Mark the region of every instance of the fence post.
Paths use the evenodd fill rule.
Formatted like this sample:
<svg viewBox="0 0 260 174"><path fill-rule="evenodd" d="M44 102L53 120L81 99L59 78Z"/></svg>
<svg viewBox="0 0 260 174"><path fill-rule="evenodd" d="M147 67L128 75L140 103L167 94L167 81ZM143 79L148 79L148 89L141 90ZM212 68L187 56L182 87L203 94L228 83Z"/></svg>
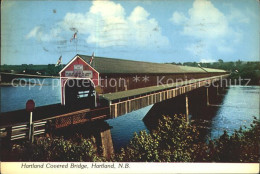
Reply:
<svg viewBox="0 0 260 174"><path fill-rule="evenodd" d="M46 136L51 138L52 136L52 134L54 127L53 123L52 125L52 120L48 120L45 126L46 134Z"/></svg>
<svg viewBox="0 0 260 174"><path fill-rule="evenodd" d="M219 95L219 85L215 88L217 88L217 95Z"/></svg>
<svg viewBox="0 0 260 174"><path fill-rule="evenodd" d="M34 125L32 120L33 118L32 119L33 115L33 111L35 107L35 102L32 100L28 100L26 103L26 111L30 112L29 128L29 140L32 144L34 137Z"/></svg>
<svg viewBox="0 0 260 174"><path fill-rule="evenodd" d="M189 107L188 96L186 93L185 97L185 101L186 111L186 119L188 125L189 123Z"/></svg>
<svg viewBox="0 0 260 174"><path fill-rule="evenodd" d="M206 94L207 106L209 106L209 89L210 88L206 87Z"/></svg>
<svg viewBox="0 0 260 174"><path fill-rule="evenodd" d="M34 123L33 123L29 126L31 126L31 133L30 136L31 134L30 138L30 142L33 143L34 141Z"/></svg>
<svg viewBox="0 0 260 174"><path fill-rule="evenodd" d="M11 141L12 131L12 127L10 126L11 127L7 127L6 130L7 134L6 139L6 147L9 149L7 150L11 150Z"/></svg>
<svg viewBox="0 0 260 174"><path fill-rule="evenodd" d="M32 118L33 112L30 112L30 116L29 125L29 141L32 142L32 136L34 127L33 126Z"/></svg>
<svg viewBox="0 0 260 174"><path fill-rule="evenodd" d="M12 131L12 127L11 126L6 128L7 135L7 139L10 140L11 140Z"/></svg>

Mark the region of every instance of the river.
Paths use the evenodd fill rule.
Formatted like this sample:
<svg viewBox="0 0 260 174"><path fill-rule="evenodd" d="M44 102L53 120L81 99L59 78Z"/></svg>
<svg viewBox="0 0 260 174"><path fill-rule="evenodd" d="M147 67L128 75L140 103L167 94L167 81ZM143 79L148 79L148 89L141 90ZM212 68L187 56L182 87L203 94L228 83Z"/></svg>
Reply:
<svg viewBox="0 0 260 174"><path fill-rule="evenodd" d="M208 107L209 112L207 114L212 113L211 117L198 120L191 113L191 120L197 121L199 125L203 123L205 127L204 133L209 137L214 138L219 137L223 132L224 129L231 133L236 129L240 129L240 126L245 126L249 127L253 120L253 116L259 117L259 104L260 86L230 86L222 97L221 102ZM14 87L10 86L6 87L1 87L1 104L0 106L1 112L5 112L13 110L24 109L26 101L29 99L33 99L37 106L41 106L51 104L60 103L60 92L59 79L36 79L38 83L44 84L42 85L35 85L20 87ZM115 119L105 120L111 127L112 125L111 131L114 147L116 151L127 145L132 137L134 132L138 132L142 130L148 130L143 121L144 117L154 105L151 105L144 108L119 117Z"/></svg>

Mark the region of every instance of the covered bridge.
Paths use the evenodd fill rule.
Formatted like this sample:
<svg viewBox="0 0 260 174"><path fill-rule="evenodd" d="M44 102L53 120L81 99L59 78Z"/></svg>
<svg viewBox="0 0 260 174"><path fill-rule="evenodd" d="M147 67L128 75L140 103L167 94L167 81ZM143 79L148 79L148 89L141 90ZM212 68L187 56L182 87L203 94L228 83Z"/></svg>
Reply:
<svg viewBox="0 0 260 174"><path fill-rule="evenodd" d="M77 54L60 72L61 82L61 103L64 105L70 104L79 105L88 101L80 98L92 98L91 101L94 101L96 107L96 97L100 96L105 100L117 100L123 97L129 97L137 95L141 95L145 92L151 92L157 90L161 90L163 84L179 82L182 80L199 79L214 76L218 76L226 74L228 73L223 70L206 68L182 66L178 65L137 61L100 57L95 57L91 62L92 56L82 55ZM77 87L69 88L69 82L75 82L82 81L79 83L85 82L89 86L83 90L83 87Z"/></svg>

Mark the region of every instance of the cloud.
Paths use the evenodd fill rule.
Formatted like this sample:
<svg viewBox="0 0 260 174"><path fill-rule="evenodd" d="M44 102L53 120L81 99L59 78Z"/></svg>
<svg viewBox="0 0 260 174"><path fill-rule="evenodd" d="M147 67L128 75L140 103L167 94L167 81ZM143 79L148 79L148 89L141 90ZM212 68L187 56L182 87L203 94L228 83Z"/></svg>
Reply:
<svg viewBox="0 0 260 174"><path fill-rule="evenodd" d="M212 59L203 59L203 58L199 61L202 63L207 63L216 62L216 60Z"/></svg>
<svg viewBox="0 0 260 174"><path fill-rule="evenodd" d="M167 37L163 36L161 32L161 29L157 21L153 18L151 18L149 13L142 7L138 6L133 9L129 16L127 16L124 8L118 3L113 2L109 1L93 1L92 5L86 13L67 13L64 17L62 21L56 25L56 30L62 29L62 31L72 34L70 30L72 28L76 28L78 31L78 39L84 39L86 43L90 44L94 44L100 47L121 46L144 47L148 47L152 48L157 47L161 47L169 45L169 41ZM27 35L27 38L35 37L45 41L49 40L48 36L53 34L53 31L44 34L40 29L36 27ZM53 36L57 36L62 33L57 32Z"/></svg>
<svg viewBox="0 0 260 174"><path fill-rule="evenodd" d="M196 37L199 38L216 38L225 36L229 31L228 21L227 20L223 13L222 13L216 8L213 5L210 1L204 0L195 0L193 4L193 6L188 12L189 16L190 17L185 20L185 22L183 30L183 34ZM175 12L172 17L180 15L178 16L184 16L180 18L187 18L181 13Z"/></svg>
<svg viewBox="0 0 260 174"><path fill-rule="evenodd" d="M41 27L37 26L33 28L26 36L27 39L35 37L37 37L37 36L39 33L40 28Z"/></svg>
<svg viewBox="0 0 260 174"><path fill-rule="evenodd" d="M229 10L229 15L228 13L227 18L230 22L234 22L233 21L237 23L248 24L249 24L250 20L250 13L249 9L246 9L242 11L238 9L236 9L233 5L228 3L229 4L225 4L226 8L227 6Z"/></svg>
<svg viewBox="0 0 260 174"><path fill-rule="evenodd" d="M50 41L54 39L54 38L56 39L61 31L61 29L59 28L55 28L51 29L49 33L46 34L45 31L44 27L38 26L34 27L25 37L26 39L35 38L39 41Z"/></svg>
<svg viewBox="0 0 260 174"><path fill-rule="evenodd" d="M172 18L170 20L175 23L178 24L180 24L187 23L188 19L183 13L179 12L174 12Z"/></svg>
<svg viewBox="0 0 260 174"><path fill-rule="evenodd" d="M241 31L235 29L230 26L230 20L234 20L240 15L234 8L233 11L234 12L233 16L228 17L217 8L208 0L195 0L192 7L186 13L187 15L181 12L174 12L170 20L176 25L178 25L182 27L181 33L182 35L191 37L194 40L198 40L204 43L204 47L200 47L197 43L192 43L188 44L186 49L194 55L201 57L201 58L205 56L212 58L214 56L210 53L216 50L221 53L232 53L234 44L239 43L242 37ZM242 19L242 21L246 22L245 18ZM231 40L233 44L228 44Z"/></svg>
<svg viewBox="0 0 260 174"><path fill-rule="evenodd" d="M161 33L161 29L159 26L158 22L154 19L153 18L149 19L149 15L150 15L145 9L139 6L137 6L132 12L128 18L127 18L126 22L128 26L128 32L127 30L128 35L129 35L133 36L129 38L129 42L138 44L138 46L149 46L147 45L154 46L167 46L169 43L168 38L162 35Z"/></svg>

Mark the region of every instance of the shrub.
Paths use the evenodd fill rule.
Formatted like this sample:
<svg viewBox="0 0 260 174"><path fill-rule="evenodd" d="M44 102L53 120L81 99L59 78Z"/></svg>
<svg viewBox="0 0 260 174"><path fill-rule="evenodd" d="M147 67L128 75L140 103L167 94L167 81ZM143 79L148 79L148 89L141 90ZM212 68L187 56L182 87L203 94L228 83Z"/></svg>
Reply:
<svg viewBox="0 0 260 174"><path fill-rule="evenodd" d="M139 135L135 133L135 134L129 145L118 154L115 158L116 161L133 161L162 162L188 162L192 161L193 145L198 139L198 133L197 129L193 126L187 124L183 115L176 115L173 117L169 117L163 116L161 120L159 120L159 125L157 129L153 131L150 135L143 131L140 132Z"/></svg>
<svg viewBox="0 0 260 174"><path fill-rule="evenodd" d="M114 160L117 161L129 161L134 162L143 161L156 162L160 161L159 155L158 142L156 139L152 138L152 136L145 131L141 131L139 135L136 133L135 133L133 138L130 142L130 144L125 148L127 149L122 148L120 153L117 155L116 156Z"/></svg>
<svg viewBox="0 0 260 174"><path fill-rule="evenodd" d="M260 121L255 117L254 116L254 120L249 129L242 130L244 129L240 128L237 132L237 129L232 135L228 135L226 131L224 131L223 135L219 138L214 141L212 148L212 150L213 148L215 153L214 158L210 159L211 161L226 162L260 162L259 158L259 154L260 146L259 148L260 136Z"/></svg>
<svg viewBox="0 0 260 174"><path fill-rule="evenodd" d="M198 129L194 126L187 124L184 116L180 115L174 115L176 116L170 117L163 116L161 120L160 118L158 128L152 131L150 135L143 131L138 134L135 134L129 145L125 148L122 148L120 153L114 156L114 161L151 162L260 162L259 157L259 148L260 122L255 118L250 129L243 130L242 128L230 135L225 131L218 139L208 141L208 143L200 141L198 137L199 133Z"/></svg>
<svg viewBox="0 0 260 174"><path fill-rule="evenodd" d="M13 145L12 152L13 153L15 153L17 159L15 160L22 161L80 161L78 162L85 161L91 161L95 162L104 160L104 159L98 156L97 149L95 145L95 140L94 138L88 139L82 139L78 142L74 142L71 140L66 140L61 137L62 138L47 138L43 137L45 138L40 138L36 140L33 144L26 142L20 145L16 144L17 145Z"/></svg>

